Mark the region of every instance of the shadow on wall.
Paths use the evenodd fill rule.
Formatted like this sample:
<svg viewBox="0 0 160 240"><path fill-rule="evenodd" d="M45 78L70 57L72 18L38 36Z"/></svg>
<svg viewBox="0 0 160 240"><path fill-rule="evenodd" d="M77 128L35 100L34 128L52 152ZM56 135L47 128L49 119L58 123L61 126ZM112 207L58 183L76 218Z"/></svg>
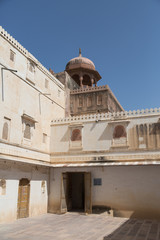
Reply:
<svg viewBox="0 0 160 240"><path fill-rule="evenodd" d="M40 180L48 180L49 174L49 167L33 164L24 163L20 162L15 162L7 160L2 160L0 163L0 172L1 178L9 180L19 180L23 178L25 178L29 180L39 181Z"/></svg>
<svg viewBox="0 0 160 240"><path fill-rule="evenodd" d="M98 141L111 140L112 132L111 128L107 125L100 137L99 137Z"/></svg>
<svg viewBox="0 0 160 240"><path fill-rule="evenodd" d="M159 230L160 222L156 221L148 220L130 219L128 220L119 227L116 230L114 226L118 225L116 219L113 222L111 219L111 228L115 229L114 231L110 233L103 237L103 240L122 240L126 239L133 240L141 240L150 239L154 240L159 239L160 236L158 236L159 232Z"/></svg>
<svg viewBox="0 0 160 240"><path fill-rule="evenodd" d="M67 128L67 130L64 134L60 141L61 142L68 142L69 140L69 130Z"/></svg>

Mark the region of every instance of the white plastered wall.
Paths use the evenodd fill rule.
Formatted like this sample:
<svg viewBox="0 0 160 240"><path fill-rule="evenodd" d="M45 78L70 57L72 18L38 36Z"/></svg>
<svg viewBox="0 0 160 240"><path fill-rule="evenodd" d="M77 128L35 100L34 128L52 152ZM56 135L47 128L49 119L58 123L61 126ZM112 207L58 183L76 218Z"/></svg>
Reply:
<svg viewBox="0 0 160 240"><path fill-rule="evenodd" d="M1 223L13 221L17 219L17 212L18 194L19 180L23 178L27 178L30 182L30 186L29 207L29 217L47 213L48 206L48 202L49 174L49 169L45 167L27 165L25 164L13 164L4 162L4 164L1 163L0 172L0 179L2 179L6 180L6 194L4 195L0 195L0 221ZM45 190L43 193L41 187L42 181L45 181Z"/></svg>
<svg viewBox="0 0 160 240"><path fill-rule="evenodd" d="M113 211L115 216L129 217L152 218L160 218L160 204L159 206L160 192L155 189L159 189L160 184L160 180L159 176L160 166L116 166L106 167L66 168L59 168L51 169L50 178L50 184L49 207L49 212L58 212L60 208L61 184L61 174L64 172L91 172L92 180L92 206L110 207ZM93 178L102 178L102 186L93 186Z"/></svg>

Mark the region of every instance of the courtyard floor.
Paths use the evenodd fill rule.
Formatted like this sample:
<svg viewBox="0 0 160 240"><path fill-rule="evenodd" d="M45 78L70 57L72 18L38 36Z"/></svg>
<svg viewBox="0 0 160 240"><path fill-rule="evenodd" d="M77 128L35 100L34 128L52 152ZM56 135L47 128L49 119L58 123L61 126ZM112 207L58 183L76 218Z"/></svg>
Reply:
<svg viewBox="0 0 160 240"><path fill-rule="evenodd" d="M23 219L20 219L14 222L5 224L0 224L0 240L15 240L13 239L22 240L75 240L139 240L160 240L160 222L152 220L141 220L122 218L117 218L109 217L104 214L98 214L86 215L75 213L67 213L62 215L50 214L41 215L41 216Z"/></svg>

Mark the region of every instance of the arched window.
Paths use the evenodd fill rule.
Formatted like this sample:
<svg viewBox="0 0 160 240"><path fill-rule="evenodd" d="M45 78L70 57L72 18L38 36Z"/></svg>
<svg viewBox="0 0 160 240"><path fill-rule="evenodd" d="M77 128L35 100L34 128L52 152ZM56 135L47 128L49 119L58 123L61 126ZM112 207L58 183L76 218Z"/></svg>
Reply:
<svg viewBox="0 0 160 240"><path fill-rule="evenodd" d="M27 123L25 126L24 134L24 138L31 139L31 128L30 124Z"/></svg>
<svg viewBox="0 0 160 240"><path fill-rule="evenodd" d="M75 129L72 131L71 140L72 141L81 141L81 133L80 129Z"/></svg>
<svg viewBox="0 0 160 240"><path fill-rule="evenodd" d="M113 137L114 139L119 138L126 137L126 132L124 126L120 125L117 125L114 130Z"/></svg>
<svg viewBox="0 0 160 240"><path fill-rule="evenodd" d="M3 128L2 139L7 140L8 138L8 124L6 121L3 126Z"/></svg>
<svg viewBox="0 0 160 240"><path fill-rule="evenodd" d="M84 85L88 86L91 86L91 80L89 75L85 74L83 77L83 85L86 86Z"/></svg>

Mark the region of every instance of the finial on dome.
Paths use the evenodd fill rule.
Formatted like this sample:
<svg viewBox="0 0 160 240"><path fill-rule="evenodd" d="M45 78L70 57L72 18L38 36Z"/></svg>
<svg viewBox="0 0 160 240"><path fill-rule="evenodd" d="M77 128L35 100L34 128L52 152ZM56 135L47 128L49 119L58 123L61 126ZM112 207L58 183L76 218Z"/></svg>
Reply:
<svg viewBox="0 0 160 240"><path fill-rule="evenodd" d="M83 56L81 54L81 48L79 48L79 57Z"/></svg>

